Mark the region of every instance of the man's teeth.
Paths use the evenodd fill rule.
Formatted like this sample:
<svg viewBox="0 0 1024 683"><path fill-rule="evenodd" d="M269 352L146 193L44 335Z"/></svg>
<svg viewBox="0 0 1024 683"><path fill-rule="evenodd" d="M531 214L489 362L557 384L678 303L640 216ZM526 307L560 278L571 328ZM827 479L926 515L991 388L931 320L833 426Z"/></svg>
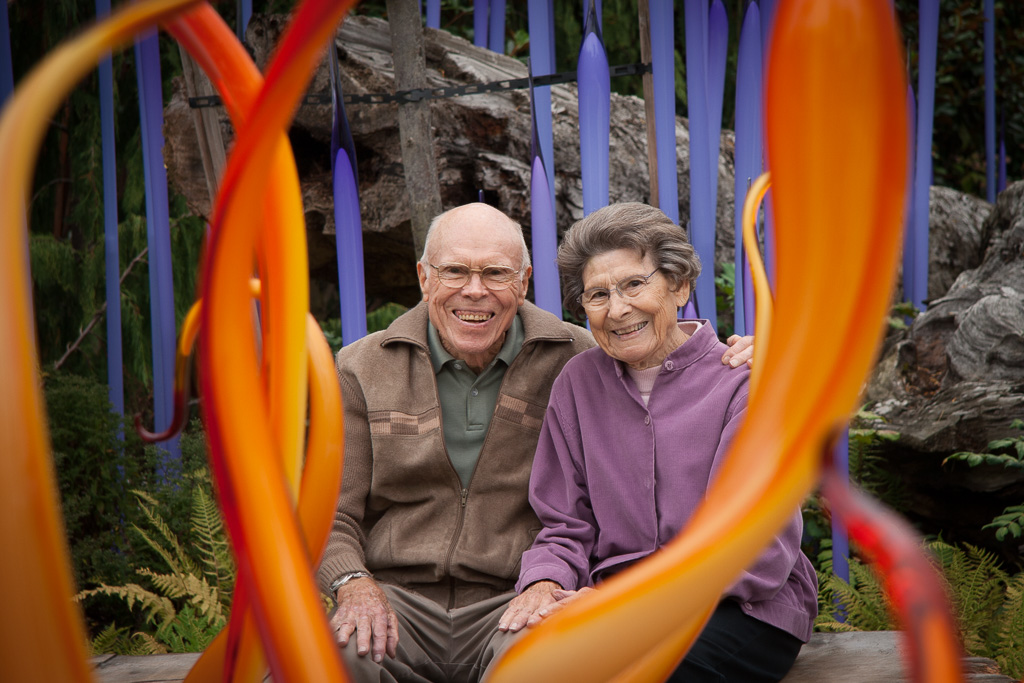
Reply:
<svg viewBox="0 0 1024 683"><path fill-rule="evenodd" d="M614 333L620 336L626 335L639 330L646 326L646 322L641 322L629 327L614 331L616 332Z"/></svg>
<svg viewBox="0 0 1024 683"><path fill-rule="evenodd" d="M468 322L482 322L491 318L493 314L489 313L480 314L460 313L455 314L460 320Z"/></svg>

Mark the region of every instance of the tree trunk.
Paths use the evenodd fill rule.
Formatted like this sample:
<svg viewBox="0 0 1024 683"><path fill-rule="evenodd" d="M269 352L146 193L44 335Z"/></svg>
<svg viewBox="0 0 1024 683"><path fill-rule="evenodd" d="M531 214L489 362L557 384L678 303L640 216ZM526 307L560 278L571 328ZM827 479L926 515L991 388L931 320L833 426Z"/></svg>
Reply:
<svg viewBox="0 0 1024 683"><path fill-rule="evenodd" d="M422 255L427 230L431 220L442 211L434 148L430 106L429 101L422 100L415 103L400 104L398 108L398 118L403 165L411 211L411 227L416 255ZM387 0L395 73L395 87L396 91L423 88L427 85L422 23L417 4L404 0Z"/></svg>

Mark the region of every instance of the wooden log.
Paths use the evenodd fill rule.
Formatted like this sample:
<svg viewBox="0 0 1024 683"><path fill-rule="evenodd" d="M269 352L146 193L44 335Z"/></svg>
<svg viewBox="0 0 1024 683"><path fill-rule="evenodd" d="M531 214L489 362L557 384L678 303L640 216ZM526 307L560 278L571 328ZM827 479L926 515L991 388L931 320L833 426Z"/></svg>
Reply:
<svg viewBox="0 0 1024 683"><path fill-rule="evenodd" d="M782 683L898 683L907 680L901 653L900 632L880 632L815 633L803 648L795 665ZM142 683L183 681L186 675L199 657L198 653L143 656L127 656L105 655L91 659L97 679L100 683ZM964 661L965 678L970 683L1013 683L1013 679L1001 674L995 662L989 659L977 657L966 657Z"/></svg>

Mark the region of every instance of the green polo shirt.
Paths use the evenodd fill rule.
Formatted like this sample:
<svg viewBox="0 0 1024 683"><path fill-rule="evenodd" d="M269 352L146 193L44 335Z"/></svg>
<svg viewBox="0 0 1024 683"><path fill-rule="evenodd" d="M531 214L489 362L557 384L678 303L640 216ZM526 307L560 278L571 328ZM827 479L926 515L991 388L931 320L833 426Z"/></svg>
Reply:
<svg viewBox="0 0 1024 683"><path fill-rule="evenodd" d="M428 344L437 381L445 443L449 457L463 485L467 489L476 465L490 421L495 409L502 380L507 369L522 348L525 336L521 319L517 314L498 354L480 375L475 374L463 360L453 357L442 345L436 328L428 321Z"/></svg>

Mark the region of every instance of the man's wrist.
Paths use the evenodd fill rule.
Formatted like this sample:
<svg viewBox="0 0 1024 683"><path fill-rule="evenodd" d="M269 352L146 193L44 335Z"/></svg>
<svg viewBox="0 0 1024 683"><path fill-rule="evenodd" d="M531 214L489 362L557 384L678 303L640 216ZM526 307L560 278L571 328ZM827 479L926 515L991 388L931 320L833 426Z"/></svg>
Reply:
<svg viewBox="0 0 1024 683"><path fill-rule="evenodd" d="M338 589L345 585L350 581L359 578L371 578L371 575L367 572L359 570L360 571L355 571L344 574L337 579L331 584L330 589L332 594L336 593Z"/></svg>

